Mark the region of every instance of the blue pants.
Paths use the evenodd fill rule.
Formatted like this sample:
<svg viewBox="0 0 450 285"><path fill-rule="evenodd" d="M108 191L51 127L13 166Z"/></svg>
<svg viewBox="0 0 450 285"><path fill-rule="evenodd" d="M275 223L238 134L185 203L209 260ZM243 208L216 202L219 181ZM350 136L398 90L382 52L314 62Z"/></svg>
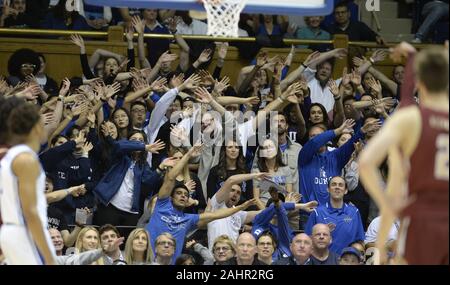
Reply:
<svg viewBox="0 0 450 285"><path fill-rule="evenodd" d="M422 16L424 17L424 21L420 27L416 34L416 38L421 40L425 40L430 32L433 28L437 22L443 18L448 18L449 14L449 4L439 1L433 1L424 5L422 12Z"/></svg>

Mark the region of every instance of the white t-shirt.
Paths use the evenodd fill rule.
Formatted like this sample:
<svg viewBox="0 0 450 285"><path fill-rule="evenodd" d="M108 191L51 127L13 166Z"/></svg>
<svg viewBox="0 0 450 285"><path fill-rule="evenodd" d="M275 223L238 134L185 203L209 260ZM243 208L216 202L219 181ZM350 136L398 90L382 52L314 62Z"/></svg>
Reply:
<svg viewBox="0 0 450 285"><path fill-rule="evenodd" d="M239 235L239 231L244 223L247 216L247 211L239 211L231 216L221 219L213 221L208 224L208 246L211 251L215 239L221 235L227 235L235 243ZM211 198L212 212L216 211L220 209L227 208L224 201L219 204L216 198L216 194Z"/></svg>
<svg viewBox="0 0 450 285"><path fill-rule="evenodd" d="M133 202L134 180L134 172L135 162L132 163L126 174L118 192L115 194L110 203L118 209L129 213L138 214L138 212L131 211L132 206Z"/></svg>
<svg viewBox="0 0 450 285"><path fill-rule="evenodd" d="M365 244L373 242L375 242L379 231L381 218L380 217L376 217L370 224L367 230L365 238ZM395 240L397 239L399 226L399 222L397 219L392 226L389 232L388 239L388 241Z"/></svg>

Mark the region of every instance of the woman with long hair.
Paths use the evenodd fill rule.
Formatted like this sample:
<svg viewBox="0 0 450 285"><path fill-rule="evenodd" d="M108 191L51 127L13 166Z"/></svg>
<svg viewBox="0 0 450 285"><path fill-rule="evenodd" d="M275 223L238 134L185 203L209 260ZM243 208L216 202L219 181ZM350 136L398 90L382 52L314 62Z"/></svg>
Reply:
<svg viewBox="0 0 450 285"><path fill-rule="evenodd" d="M112 121L115 123L118 128L118 135L119 139L124 139L128 137L132 129L131 118L129 113L125 108L119 107L121 108L117 108L112 112L111 117Z"/></svg>
<svg viewBox="0 0 450 285"><path fill-rule="evenodd" d="M95 217L95 221L97 225L110 224L136 226L140 215L142 212L145 197L149 197L154 190L156 190L161 181L162 176L162 172L151 170L147 162L147 152L156 152L164 147L164 143L158 142L151 145L147 144L147 137L143 131L132 131L129 135L127 140L121 140L113 142L113 149L112 154L116 162L98 183L93 191L100 202ZM161 166L165 167L167 166L164 161ZM166 161L173 161L173 159L169 159Z"/></svg>
<svg viewBox="0 0 450 285"><path fill-rule="evenodd" d="M233 175L249 173L245 160L242 147L238 143L236 139L228 139L221 148L219 162L216 166L212 168L208 177L207 186L207 197L211 199L214 195L228 178ZM252 183L251 182L243 182L241 186L242 191L241 200L248 200L252 198Z"/></svg>
<svg viewBox="0 0 450 285"><path fill-rule="evenodd" d="M256 167L252 169L252 173L257 172L267 172L271 177L271 181L279 186L280 190L282 187L285 194L293 191L291 169L283 163L280 150L276 142L271 139L266 139L258 149L257 153L258 157L258 162ZM262 210L270 198L268 186L263 188L259 186L264 181L260 181L253 179L253 195L257 202L257 207Z"/></svg>
<svg viewBox="0 0 450 285"><path fill-rule="evenodd" d="M151 248L149 236L146 230L142 228L135 228L129 235L126 242L124 256L125 254L125 260L128 265L147 265L152 263L153 257L152 246Z"/></svg>
<svg viewBox="0 0 450 285"><path fill-rule="evenodd" d="M75 243L75 253L77 254L91 250L101 249L101 246L99 233L97 229L91 226L85 226L80 232ZM99 259L90 265L104 265L104 263L103 258Z"/></svg>

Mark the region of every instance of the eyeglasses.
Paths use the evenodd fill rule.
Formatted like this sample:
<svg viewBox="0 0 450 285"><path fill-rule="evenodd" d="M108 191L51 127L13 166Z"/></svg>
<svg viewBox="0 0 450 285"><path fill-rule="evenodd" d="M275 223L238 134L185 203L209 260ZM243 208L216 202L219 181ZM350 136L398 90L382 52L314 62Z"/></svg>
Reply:
<svg viewBox="0 0 450 285"><path fill-rule="evenodd" d="M161 241L156 243L158 244L156 245L165 245L172 246L173 248L174 244L174 243L170 241Z"/></svg>
<svg viewBox="0 0 450 285"><path fill-rule="evenodd" d="M32 64L22 64L21 67L24 68L36 68L36 65Z"/></svg>
<svg viewBox="0 0 450 285"><path fill-rule="evenodd" d="M232 249L229 247L217 247L213 249L215 250L214 251L218 252L222 251L226 252Z"/></svg>

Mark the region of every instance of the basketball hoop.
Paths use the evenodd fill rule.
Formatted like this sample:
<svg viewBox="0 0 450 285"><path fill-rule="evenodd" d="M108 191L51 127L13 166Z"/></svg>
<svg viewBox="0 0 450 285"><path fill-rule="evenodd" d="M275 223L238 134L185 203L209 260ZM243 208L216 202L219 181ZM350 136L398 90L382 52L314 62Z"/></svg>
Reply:
<svg viewBox="0 0 450 285"><path fill-rule="evenodd" d="M208 35L215 37L239 37L238 30L239 30L238 25L240 17L240 14L244 8L248 0L202 0L203 4L205 8L207 14L208 30Z"/></svg>

